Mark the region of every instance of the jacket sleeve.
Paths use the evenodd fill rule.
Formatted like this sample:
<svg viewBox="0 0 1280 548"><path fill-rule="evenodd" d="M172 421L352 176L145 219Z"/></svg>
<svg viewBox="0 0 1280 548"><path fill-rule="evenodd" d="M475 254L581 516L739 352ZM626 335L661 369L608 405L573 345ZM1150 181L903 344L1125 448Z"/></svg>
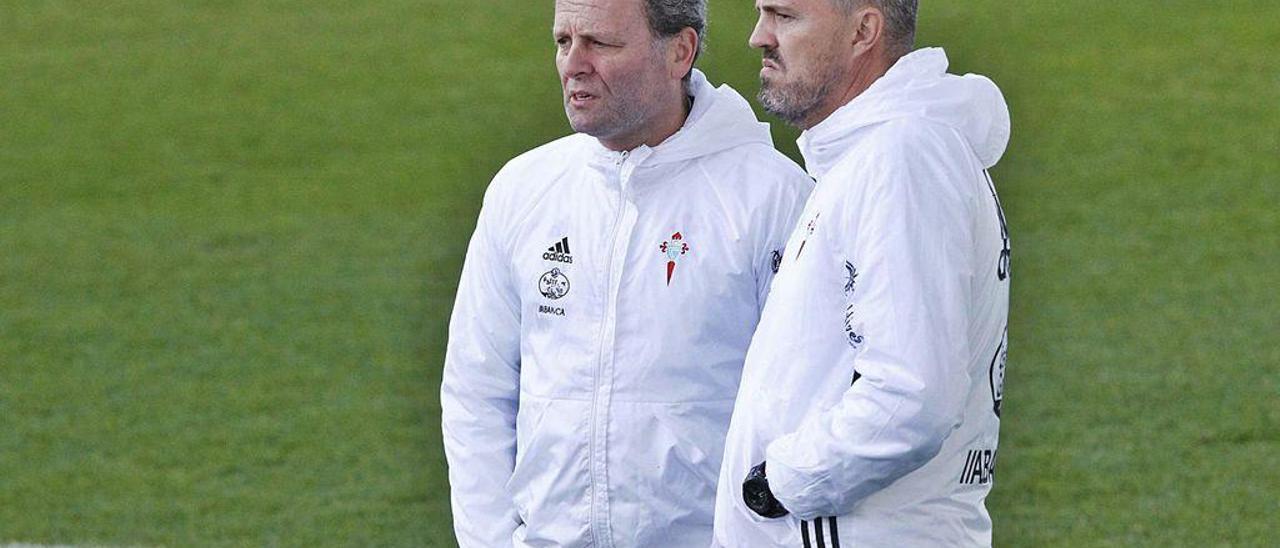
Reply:
<svg viewBox="0 0 1280 548"><path fill-rule="evenodd" d="M971 197L962 191L971 176L966 173L967 157L958 157L955 145L939 139L925 139L908 150L888 151L868 168L833 184L848 184L856 177L867 186L851 192L825 234L839 254L831 266L848 272L845 287L833 289L832 299L845 299L846 336L851 346L856 379L835 405L804 420L796 431L776 439L766 449L769 485L780 502L800 519L846 514L863 499L925 464L938 454L944 441L960 423L970 384L968 368L968 309L971 274Z"/></svg>
<svg viewBox="0 0 1280 548"><path fill-rule="evenodd" d="M500 213L487 198L469 245L450 323L441 394L443 441L448 462L454 525L459 546L463 548L486 548L512 546L512 533L521 524L505 485L514 470L520 365L520 307L518 294L510 281L510 260L495 230Z"/></svg>

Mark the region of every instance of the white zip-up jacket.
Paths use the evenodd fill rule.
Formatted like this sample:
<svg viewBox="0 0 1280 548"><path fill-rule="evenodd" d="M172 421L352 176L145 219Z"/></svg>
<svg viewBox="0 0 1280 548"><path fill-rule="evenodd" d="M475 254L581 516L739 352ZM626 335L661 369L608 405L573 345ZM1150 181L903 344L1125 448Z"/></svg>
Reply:
<svg viewBox="0 0 1280 548"><path fill-rule="evenodd" d="M555 141L509 161L491 183L469 248L452 316L441 396L455 529L461 547L492 548L507 546L704 547L710 542L715 493L724 442L746 352L780 253L813 184L801 169L773 148L767 125L757 121L748 103L728 86L715 88L696 70L689 88L694 104L683 128L659 145L618 154L581 133Z"/></svg>
<svg viewBox="0 0 1280 548"><path fill-rule="evenodd" d="M1004 152L1009 136L1009 112L999 89L985 77L946 75L947 59L941 49L923 49L903 57L869 89L800 136L800 149L817 186L792 236L748 356L727 443L716 508L716 545L728 547L990 546L991 524L984 502L992 483L1000 420L1009 295L1009 245L1002 211L988 172ZM791 514L766 520L745 507L742 483L753 466L763 462L771 492Z"/></svg>

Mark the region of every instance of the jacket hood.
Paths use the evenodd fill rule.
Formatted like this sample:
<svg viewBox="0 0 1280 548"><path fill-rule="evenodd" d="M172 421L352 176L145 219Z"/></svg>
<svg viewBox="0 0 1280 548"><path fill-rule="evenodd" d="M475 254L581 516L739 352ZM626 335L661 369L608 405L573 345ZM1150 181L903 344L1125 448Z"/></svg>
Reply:
<svg viewBox="0 0 1280 548"><path fill-rule="evenodd" d="M700 70L694 69L686 92L693 97L692 108L681 129L653 148L642 145L633 151L633 156L645 158L644 163L651 165L683 161L708 155L750 143L760 143L773 147L768 124L758 120L746 99L728 85L713 86ZM601 151L608 152L600 146Z"/></svg>
<svg viewBox="0 0 1280 548"><path fill-rule="evenodd" d="M997 86L986 77L972 74L961 76L946 73L949 62L942 48L924 48L902 57L879 79L860 95L838 109L829 117L802 134L799 144L811 173L816 170L824 172L837 162L847 149L845 141L861 128L900 118L920 118L955 129L965 139L985 169L994 166L1005 152L1010 132L1010 117L1005 99Z"/></svg>

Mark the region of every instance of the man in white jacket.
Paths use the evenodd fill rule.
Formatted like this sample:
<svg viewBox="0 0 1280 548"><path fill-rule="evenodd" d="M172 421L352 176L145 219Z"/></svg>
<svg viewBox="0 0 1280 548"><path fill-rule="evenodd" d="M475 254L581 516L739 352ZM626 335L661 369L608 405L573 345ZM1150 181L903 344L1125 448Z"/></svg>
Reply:
<svg viewBox="0 0 1280 548"><path fill-rule="evenodd" d="M747 101L727 86L713 87L693 66L705 23L705 0L563 0L556 2L554 36L567 116L577 134L541 146L510 161L490 183L468 252L452 316L441 397L455 529L460 546L705 547L711 540L715 492L724 441L745 355L785 241L813 184L800 168L773 149L767 125L757 121Z"/></svg>
<svg viewBox="0 0 1280 548"><path fill-rule="evenodd" d="M1000 420L1006 350L1009 284L1009 245L1003 214L987 169L998 161L1008 142L1009 116L1001 92L986 77L947 75L947 58L940 48L911 52L917 7L914 0L758 0L760 18L750 44L763 49L761 102L772 112L805 130L798 143L817 186L790 240L748 356L728 438L717 501L714 545L729 547L990 546L992 526L984 501L992 486Z"/></svg>

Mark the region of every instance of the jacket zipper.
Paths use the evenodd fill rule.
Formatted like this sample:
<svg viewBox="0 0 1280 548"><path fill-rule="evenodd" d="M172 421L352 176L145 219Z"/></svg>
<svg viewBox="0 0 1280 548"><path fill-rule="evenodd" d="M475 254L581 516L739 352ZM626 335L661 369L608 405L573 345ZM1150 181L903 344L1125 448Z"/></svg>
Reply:
<svg viewBox="0 0 1280 548"><path fill-rule="evenodd" d="M618 194L617 211L609 240L610 246L606 271L606 307L601 330L595 381L592 398L590 452L592 463L592 487L591 530L596 546L611 547L612 543L606 525L608 520L606 442L608 424L600 424L608 416L602 416L602 392L605 385L605 355L610 339L609 334L611 330L616 334L616 292L613 286L614 266L619 228L624 214L625 200L623 185L622 167L629 156L629 151L622 151L614 162L617 172Z"/></svg>

